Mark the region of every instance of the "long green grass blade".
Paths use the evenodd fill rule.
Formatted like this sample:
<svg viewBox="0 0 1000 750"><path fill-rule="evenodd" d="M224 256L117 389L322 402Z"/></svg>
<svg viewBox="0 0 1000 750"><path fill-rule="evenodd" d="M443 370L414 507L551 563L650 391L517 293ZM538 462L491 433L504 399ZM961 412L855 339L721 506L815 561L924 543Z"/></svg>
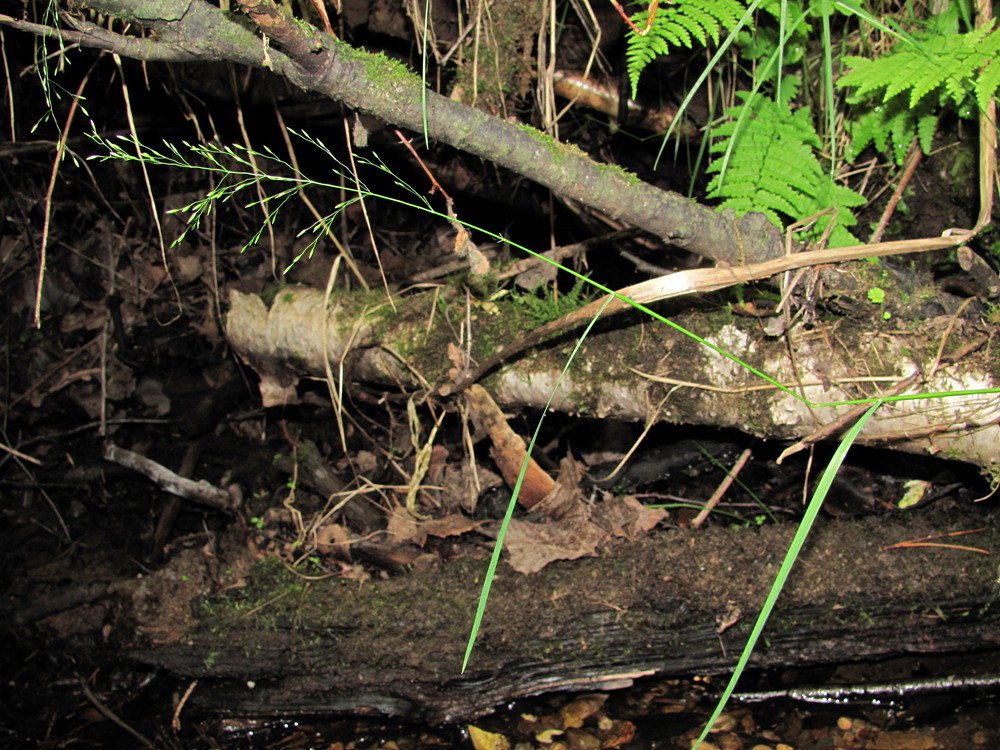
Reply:
<svg viewBox="0 0 1000 750"><path fill-rule="evenodd" d="M608 296L579 338L567 359L538 421L534 432L527 448L513 492L500 527L478 600L477 607L464 654L461 671L464 673L469 661L481 624L492 583L502 550L503 542L511 519L526 470L543 421L558 387L587 336L613 297Z"/></svg>
<svg viewBox="0 0 1000 750"><path fill-rule="evenodd" d="M845 434L819 481L768 594L730 679L704 729L692 747L697 748L705 738L724 708L745 668L794 564L847 453L862 428L883 401L877 400Z"/></svg>

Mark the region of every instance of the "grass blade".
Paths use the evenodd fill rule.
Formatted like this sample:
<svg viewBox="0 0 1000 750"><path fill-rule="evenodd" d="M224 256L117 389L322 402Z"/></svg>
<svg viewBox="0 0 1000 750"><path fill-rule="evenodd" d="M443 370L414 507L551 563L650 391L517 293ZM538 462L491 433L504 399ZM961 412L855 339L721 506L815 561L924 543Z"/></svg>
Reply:
<svg viewBox="0 0 1000 750"><path fill-rule="evenodd" d="M461 670L464 673L469 661L481 624L492 583L502 550L502 545L512 516L523 479L534 447L546 414L562 380L584 341L606 307L614 297L609 295L580 336L568 357L538 421L534 432L527 448L513 492L500 527L478 600L477 607L464 654Z"/></svg>
<svg viewBox="0 0 1000 750"><path fill-rule="evenodd" d="M824 472L815 490L773 583L731 677L704 729L692 747L696 748L702 743L727 703L752 653L812 526L833 481L848 451L862 428L882 402L878 399L871 406L845 434Z"/></svg>

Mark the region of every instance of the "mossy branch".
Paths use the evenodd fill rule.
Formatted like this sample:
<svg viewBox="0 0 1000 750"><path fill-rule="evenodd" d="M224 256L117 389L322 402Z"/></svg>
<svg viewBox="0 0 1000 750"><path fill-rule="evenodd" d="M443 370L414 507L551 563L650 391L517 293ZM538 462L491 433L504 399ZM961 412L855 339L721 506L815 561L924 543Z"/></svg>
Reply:
<svg viewBox="0 0 1000 750"><path fill-rule="evenodd" d="M284 28L288 35L280 50L236 20L236 15L224 12L202 0L87 0L86 6L101 13L134 20L151 30L165 43L207 60L225 60L273 71L297 85L370 112L390 122L421 133L425 114L429 137L486 158L557 192L658 236L665 241L701 255L731 264L776 257L783 253L779 234L760 215L748 215L736 220L731 212L719 213L675 193L658 189L612 166L598 164L578 150L558 142L533 129L517 126L428 91L425 108L421 105L422 87L419 78L383 56L364 53L327 35L304 32L299 24ZM120 37L123 55L129 55L128 37ZM741 242L734 240L734 223ZM298 32L309 38L297 41ZM100 45L107 49L107 38Z"/></svg>

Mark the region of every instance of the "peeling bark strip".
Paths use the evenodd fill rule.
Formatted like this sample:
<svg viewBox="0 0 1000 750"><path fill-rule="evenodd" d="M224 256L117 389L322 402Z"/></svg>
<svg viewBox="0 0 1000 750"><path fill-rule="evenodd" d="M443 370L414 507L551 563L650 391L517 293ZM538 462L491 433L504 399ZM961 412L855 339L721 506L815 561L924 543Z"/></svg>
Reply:
<svg viewBox="0 0 1000 750"><path fill-rule="evenodd" d="M479 428L488 434L493 444L491 453L505 480L511 488L515 487L527 450L524 440L511 429L506 419L486 390L478 385L473 385L466 392L466 401L473 419ZM528 462L518 497L518 502L525 508L531 509L543 500L555 487L555 481L539 467L534 458L529 457Z"/></svg>
<svg viewBox="0 0 1000 750"><path fill-rule="evenodd" d="M843 414L850 406L813 408L757 378L736 363L675 330L644 318L630 325L619 318L589 336L553 398L551 409L593 416L736 428L760 438L800 440ZM882 320L817 321L809 331L795 328L774 337L762 333L758 320L734 317L722 321L695 314L676 315L672 320L816 403L878 397L914 373L924 374L903 394L940 393L998 387L997 358L984 346L935 362L942 340L948 352L956 351L956 341L986 341L987 327L945 315L908 322L902 310L889 330ZM261 375L261 390L267 405L294 398L294 386L302 376L324 377L327 358L335 373L344 361L348 377L394 388L421 388L412 368L429 384L446 383L449 363L445 352L452 335L442 317L427 315L432 294L415 294L396 301L397 314L384 304L377 319L350 303L351 294L340 294L327 309L321 291L291 286L281 292L269 309L258 297L233 291L225 324L232 348ZM925 452L974 463L987 470L1000 468L1000 401L994 393L885 403L867 423L859 439L913 452ZM502 367L482 383L501 407L544 407L565 363L565 351L558 347L534 352ZM504 308L496 316L480 316L473 326L473 340L502 346L523 337L523 333L503 328ZM493 350L473 351L474 358L485 359Z"/></svg>
<svg viewBox="0 0 1000 750"><path fill-rule="evenodd" d="M239 23L239 19L200 0L86 0L85 7L139 24L154 33L161 43L136 47L134 37L117 36L103 30L84 33L78 41L139 59L163 58L168 52L180 59L226 60L258 68L267 68L296 84L421 134L425 113L428 137L490 160L566 196L650 232L672 244L731 265L781 256L781 233L760 214L748 214L738 219L731 211L717 212L675 193L656 188L615 167L594 162L580 150L558 142L531 127L510 123L422 88L421 80L399 63L355 49L326 34L292 20L270 0L247 0L241 3L268 36L265 40Z"/></svg>

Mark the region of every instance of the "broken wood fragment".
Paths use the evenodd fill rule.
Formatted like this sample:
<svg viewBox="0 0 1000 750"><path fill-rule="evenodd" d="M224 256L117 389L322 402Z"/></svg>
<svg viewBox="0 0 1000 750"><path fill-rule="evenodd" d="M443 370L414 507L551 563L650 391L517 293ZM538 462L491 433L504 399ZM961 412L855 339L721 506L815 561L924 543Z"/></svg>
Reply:
<svg viewBox="0 0 1000 750"><path fill-rule="evenodd" d="M195 481L181 476L145 456L119 447L109 442L105 446L104 455L105 459L141 473L161 487L164 491L182 498L196 502L231 515L235 514L241 505L240 499L233 493L217 487L204 480Z"/></svg>

